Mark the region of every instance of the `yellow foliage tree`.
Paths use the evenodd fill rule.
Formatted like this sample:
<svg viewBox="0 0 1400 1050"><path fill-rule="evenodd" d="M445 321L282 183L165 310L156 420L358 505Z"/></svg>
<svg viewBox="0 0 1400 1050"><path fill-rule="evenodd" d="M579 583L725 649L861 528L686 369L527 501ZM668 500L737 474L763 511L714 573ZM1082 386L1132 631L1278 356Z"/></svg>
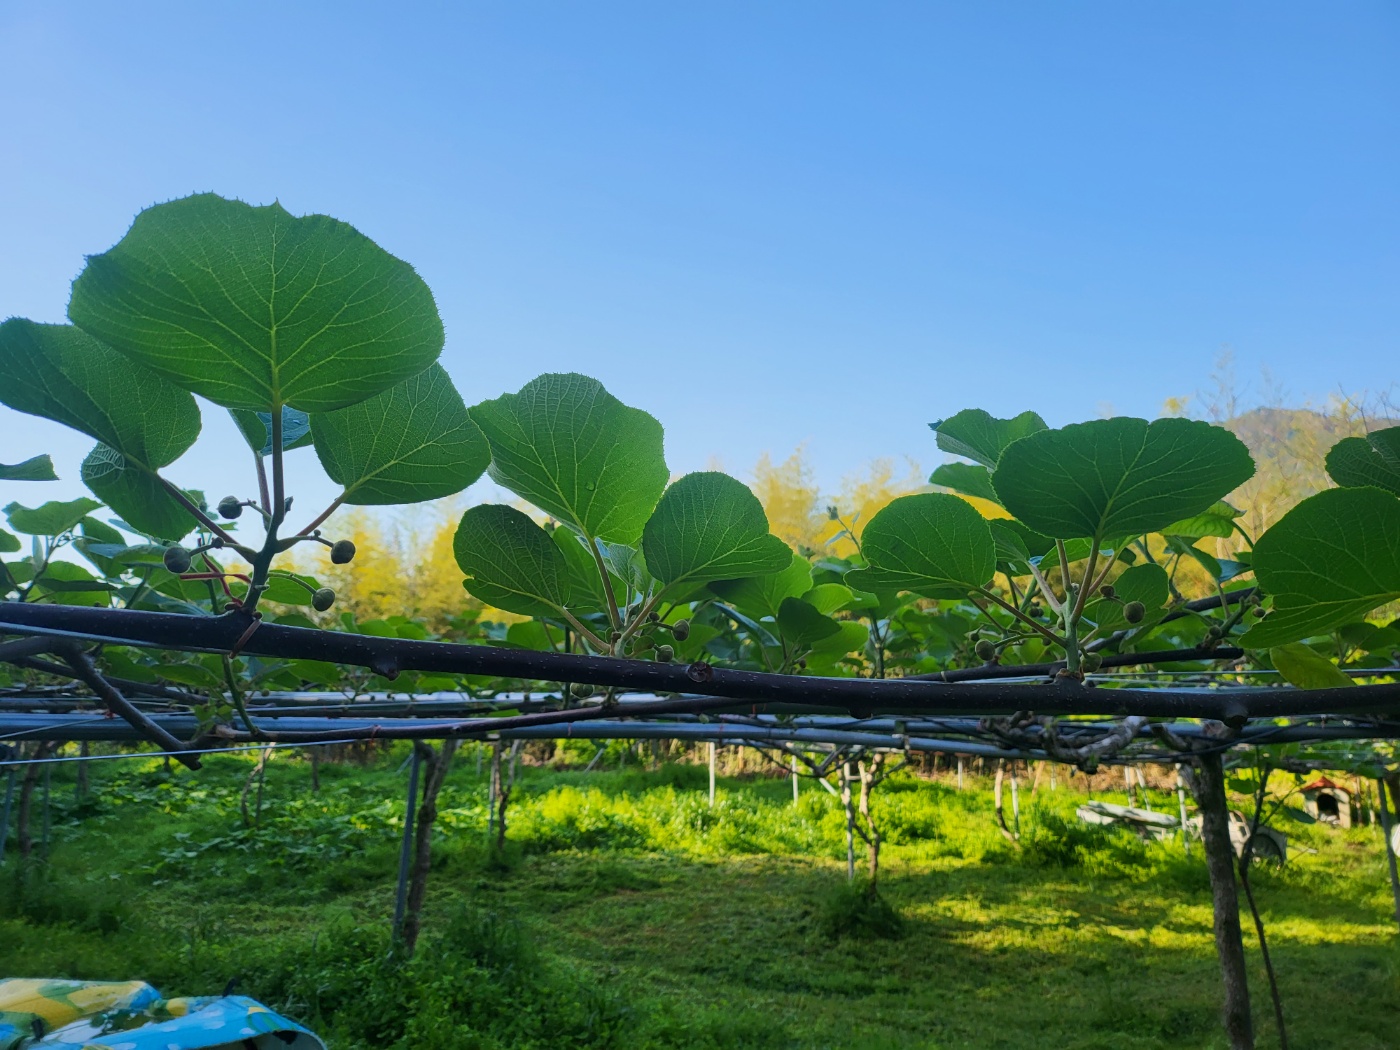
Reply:
<svg viewBox="0 0 1400 1050"><path fill-rule="evenodd" d="M387 519L358 507L336 517L326 527L327 535L351 539L358 549L353 563L333 566L325 549L301 558L298 567L337 591L336 610L352 612L358 620L380 619L398 614L422 619L430 629L442 630L452 618L469 609L480 610L482 606L461 587L462 575L453 555L452 541L460 511L454 499L413 508L411 520L400 515Z"/></svg>
<svg viewBox="0 0 1400 1050"><path fill-rule="evenodd" d="M832 507L839 513L841 521L827 520L818 539L830 553L846 558L856 553L856 544L847 532L847 527L857 540L871 518L881 509L900 496L929 489L925 473L914 460L906 460L904 473L898 472L894 459L881 457L873 460L856 472L845 477L838 497L832 501Z"/></svg>
<svg viewBox="0 0 1400 1050"><path fill-rule="evenodd" d="M752 488L762 503L772 532L800 551L848 556L855 553L855 544L844 533L847 525L857 538L873 515L898 496L927 489L919 464L908 460L906 472L898 473L894 459L877 458L843 480L838 496L823 495L803 446L798 448L784 461L776 464L766 452L754 467ZM830 509L835 507L844 525L832 519Z"/></svg>
<svg viewBox="0 0 1400 1050"><path fill-rule="evenodd" d="M819 488L803 447L799 447L783 463L775 464L769 454L765 452L754 469L753 491L763 505L771 532L795 548L815 548L828 519L821 503Z"/></svg>

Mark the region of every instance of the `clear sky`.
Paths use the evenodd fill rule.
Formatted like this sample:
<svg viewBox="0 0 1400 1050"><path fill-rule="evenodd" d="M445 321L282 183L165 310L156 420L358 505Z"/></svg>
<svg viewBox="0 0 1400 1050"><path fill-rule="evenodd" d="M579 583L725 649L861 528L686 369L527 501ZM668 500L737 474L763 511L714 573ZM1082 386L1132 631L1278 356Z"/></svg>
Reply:
<svg viewBox="0 0 1400 1050"><path fill-rule="evenodd" d="M201 190L343 218L419 269L436 293L448 334L444 361L469 403L515 389L543 370L582 370L664 422L672 470L700 469L714 458L742 477L764 450L781 458L803 442L826 485L876 455L940 461L925 423L972 405L1004 414L1035 407L1054 424L1113 412L1155 416L1164 398L1204 388L1221 347L1232 347L1248 400L1265 365L1293 401L1390 386L1400 375L1400 12L1395 2L1143 3L417 3L0 2L0 314L59 321L84 254L110 247L143 205ZM77 466L90 441L0 408L0 462L52 450L65 485L6 490L26 501L78 493ZM245 491L244 462L214 450L234 438L217 409L206 410L206 459L181 461L172 476L211 492Z"/></svg>

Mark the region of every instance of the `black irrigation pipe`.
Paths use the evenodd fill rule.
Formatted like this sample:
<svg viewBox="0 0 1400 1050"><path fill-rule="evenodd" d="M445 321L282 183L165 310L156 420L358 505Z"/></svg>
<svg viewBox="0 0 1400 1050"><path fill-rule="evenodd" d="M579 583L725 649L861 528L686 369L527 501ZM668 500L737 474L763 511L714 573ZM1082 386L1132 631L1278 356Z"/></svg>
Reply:
<svg viewBox="0 0 1400 1050"><path fill-rule="evenodd" d="M761 746L776 743L816 746L822 745L1065 762L1031 743L1014 744L987 740L926 737L916 734L844 730L834 727L701 723L641 722L612 719L565 726L554 724L505 730L498 734L501 739L672 739L735 746ZM46 715L15 715L0 718L0 738L14 740L140 742L148 739L123 720ZM1232 739L1210 741L1220 750L1253 743L1320 743L1328 740L1400 738L1400 723L1381 726L1324 727L1253 725ZM1173 763L1184 756L1160 751L1125 751L1100 757L1100 763ZM327 719L296 718L294 734L306 745L323 745L334 742L315 732L327 728ZM160 715L160 729L173 735L195 733L198 722L193 715ZM451 725L432 726L416 725L411 727L414 740L451 735ZM366 721L358 728L379 730L382 737L397 736L398 726ZM1196 724L1175 727L1182 736L1203 737L1203 727ZM199 747L173 752L177 757L196 758L205 752ZM20 762L0 762L0 766L24 764ZM210 753L229 749L211 746ZM297 746L297 741L286 741L283 746Z"/></svg>
<svg viewBox="0 0 1400 1050"><path fill-rule="evenodd" d="M409 725L427 726L430 736L460 736L460 703L448 700L431 700L414 703L381 704L378 700L359 705L286 704L249 707L249 713L262 728L286 727L378 727L387 733ZM777 715L766 713L671 713L664 721L628 722L635 725L714 725L722 727L770 727L889 733L905 735L949 734L996 739L994 727L975 717L855 717L824 714ZM1292 741L1400 737L1400 722L1383 722L1368 718L1351 720L1351 724L1338 724L1336 715L1317 715L1282 726L1271 720L1256 721L1240 730L1236 738L1243 743L1262 735ZM0 720L11 714L43 716L107 717L100 707L79 708L73 698L60 703L49 701L0 700ZM664 704L696 698L627 694L604 706L590 705L614 721L625 720ZM1062 720L1055 727L1062 742L1095 737L1115 729L1115 722ZM564 735L580 735L581 726L562 721L563 709L551 708L554 718L539 719L526 735L545 739L556 722ZM1218 736L1219 730L1198 722L1179 722L1165 726L1181 737ZM184 717L183 729L196 725L193 714L168 710L147 712L156 718ZM527 702L516 699L495 700L499 710L519 711ZM1021 735L1035 737L1044 731L1038 723L1016 729ZM477 720L487 734L502 726L502 719ZM1154 739L1154 727L1149 724L1139 729L1138 738ZM767 707L734 702L734 707ZM315 694L299 693L298 698L311 699ZM89 706L95 699L84 697Z"/></svg>
<svg viewBox="0 0 1400 1050"><path fill-rule="evenodd" d="M614 716L583 723L547 722L496 729L484 724L470 736L533 739L559 739L595 737L734 739L801 733L809 737L877 737L890 740L917 739L931 732L983 740L995 739L973 721L924 722L881 719L858 722L820 718L785 723L774 719L697 721L636 720ZM122 719L90 714L18 713L0 715L0 740L20 740L137 742L150 739ZM461 723L408 719L327 718L288 715L276 720L286 731L275 736L304 737L328 744L337 742L335 732L347 730L384 739L442 739L462 736ZM1400 722L1368 723L1352 725L1279 725L1266 721L1250 724L1219 742L1244 745L1261 742L1320 743L1331 741L1400 738ZM171 736L192 735L200 728L197 716L185 713L154 715L152 720ZM1072 740L1066 730L1083 729L1077 736L1097 738L1115 727L1101 723L1060 723L1061 742ZM1176 735L1190 739L1214 739L1219 735L1199 723L1179 723L1166 726ZM1138 740L1154 738L1150 724L1139 731Z"/></svg>
<svg viewBox="0 0 1400 1050"><path fill-rule="evenodd" d="M711 741L730 746L762 746L776 741L815 745L852 746L890 750L909 750L1013 759L1041 760L1050 757L1033 750L1010 749L998 745L972 741L946 740L858 733L829 733L811 730L761 731L720 735L712 729L707 736L700 725L675 726L628 723L590 723L580 727L574 736L580 739L681 739L696 741ZM286 747L331 745L336 741L316 740L301 744L281 744L199 748L165 752L134 752L126 757L193 756L258 750L260 746ZM138 742L146 739L124 728L110 725L99 733L84 731L80 737L76 726L63 736L64 741L80 739L107 742ZM505 739L557 739L563 736L546 732L520 730L502 734ZM0 760L0 768L36 764L28 760ZM51 739L40 727L28 732L24 739ZM79 759L44 759L37 762L74 761ZM11 728L7 723L0 723L0 734ZM115 756L95 756L100 759Z"/></svg>
<svg viewBox="0 0 1400 1050"><path fill-rule="evenodd" d="M991 716L1033 711L1043 714L1087 714L1216 719L1238 727L1250 718L1400 709L1400 683L1307 690L1284 687L1243 687L1223 689L1110 689L1063 681L1046 684L946 683L907 679L854 679L789 676L712 667L705 663L682 665L439 642L392 639L265 623L249 633L250 619L237 611L216 617L0 602L0 632L59 634L69 639L98 636L116 643L188 651L228 652L242 642L242 652L266 657L306 659L361 666L391 679L403 670L495 675L525 680L582 683L664 693L688 693L753 703L782 702L839 708L858 715L897 712ZM587 720L607 716L607 710L595 708L511 719ZM679 700L672 709L647 712L657 714L720 709L724 703ZM465 734L483 729L466 721L458 731Z"/></svg>

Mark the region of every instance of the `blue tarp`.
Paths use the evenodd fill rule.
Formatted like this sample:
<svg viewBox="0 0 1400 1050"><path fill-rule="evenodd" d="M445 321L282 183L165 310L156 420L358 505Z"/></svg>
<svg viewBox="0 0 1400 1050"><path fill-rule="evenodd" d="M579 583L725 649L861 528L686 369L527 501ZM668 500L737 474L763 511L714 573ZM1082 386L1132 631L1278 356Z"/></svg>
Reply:
<svg viewBox="0 0 1400 1050"><path fill-rule="evenodd" d="M0 979L0 1050L97 1050L321 1050L325 1045L309 1030L244 996L162 998L155 988L142 982L92 982L34 979Z"/></svg>

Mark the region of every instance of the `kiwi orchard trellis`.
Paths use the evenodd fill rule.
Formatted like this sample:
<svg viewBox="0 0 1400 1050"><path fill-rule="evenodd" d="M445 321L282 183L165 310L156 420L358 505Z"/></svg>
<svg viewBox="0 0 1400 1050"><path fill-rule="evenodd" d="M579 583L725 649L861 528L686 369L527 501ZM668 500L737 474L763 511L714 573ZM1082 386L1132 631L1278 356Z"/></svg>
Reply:
<svg viewBox="0 0 1400 1050"><path fill-rule="evenodd" d="M449 742L431 757L421 812L429 817L452 740L588 732L774 744L973 752L1077 762L1172 761L1190 765L1202 811L1231 1046L1253 1045L1221 756L1241 744L1274 750L1276 762L1343 760L1327 741L1392 738L1400 689L1390 664L1400 633L1366 618L1400 596L1400 428L1340 441L1327 458L1336 487L1306 500L1258 538L1245 535L1225 497L1254 473L1250 453L1230 432L1192 419L1110 419L1051 429L1031 411L1006 421L970 409L934 425L939 447L970 461L943 465L930 480L948 490L898 498L865 524L852 559L792 550L770 533L759 501L737 480L709 471L668 482L660 424L581 375L548 375L469 410L437 360L445 338L431 294L412 269L342 222L201 195L148 208L113 249L92 257L74 285L67 326L10 319L0 326L0 402L83 431L98 442L81 471L96 500L6 508L11 528L32 538L30 556L3 563L0 664L80 681L125 727L193 767L209 745L401 738ZM321 535L339 506L415 503L459 492L485 472L550 518L547 528L511 506L477 505L463 514L453 546L469 592L486 604L531 618L506 647L438 641L406 620L323 629L336 595L313 578L279 568L277 558L300 544L324 545L338 565L354 559L353 545ZM249 709L255 691L300 688L342 673L400 682L412 693L467 686L483 696L528 686L532 699L370 719ZM231 411L250 447L256 496L208 503L158 473L188 450L201 428L195 393ZM283 456L309 444L342 494L294 529ZM58 710L18 733L78 740L86 731ZM0 470L0 480L42 480L53 473L45 457ZM1173 687L1168 668L1223 666L1229 675ZM1227 685L1255 670L1278 671L1289 685ZM1213 591L1189 602L1181 590L1184 564ZM1231 539L1239 552L1224 560L1198 546L1204 538ZM1162 673L1128 686L1112 670L1134 665ZM133 701L154 691L186 714ZM53 554L71 545L99 574ZM103 503L118 515L117 528L92 516ZM415 845L426 872L426 820ZM0 551L23 546L0 531Z"/></svg>

